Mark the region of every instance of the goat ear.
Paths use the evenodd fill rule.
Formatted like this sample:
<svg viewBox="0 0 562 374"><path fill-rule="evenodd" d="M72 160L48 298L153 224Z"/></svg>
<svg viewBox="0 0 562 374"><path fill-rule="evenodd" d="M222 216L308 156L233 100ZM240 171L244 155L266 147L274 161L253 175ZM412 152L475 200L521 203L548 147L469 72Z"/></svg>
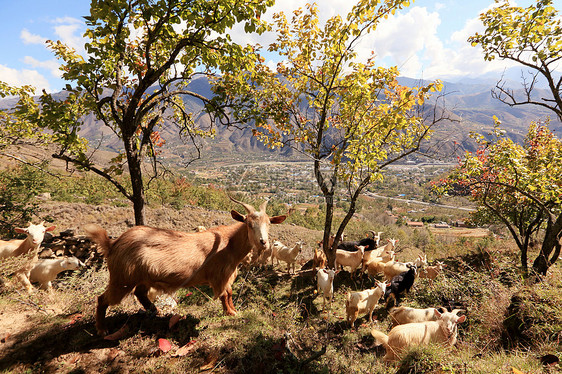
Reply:
<svg viewBox="0 0 562 374"><path fill-rule="evenodd" d="M462 315L462 316L458 318L457 323L463 323L466 319L466 315Z"/></svg>
<svg viewBox="0 0 562 374"><path fill-rule="evenodd" d="M287 217L286 215L280 215L282 216L278 216L270 217L270 223L273 224L279 224L283 222Z"/></svg>
<svg viewBox="0 0 562 374"><path fill-rule="evenodd" d="M237 221L244 222L245 222L246 217L243 215L234 210L232 210L231 213L232 218Z"/></svg>
<svg viewBox="0 0 562 374"><path fill-rule="evenodd" d="M442 314L438 309L439 308L434 308L434 312L436 317L439 318L440 318Z"/></svg>
<svg viewBox="0 0 562 374"><path fill-rule="evenodd" d="M56 226L54 225L52 226L51 226L45 229L45 231L51 231L55 230Z"/></svg>
<svg viewBox="0 0 562 374"><path fill-rule="evenodd" d="M15 230L17 233L26 234L28 232L26 228L15 228Z"/></svg>

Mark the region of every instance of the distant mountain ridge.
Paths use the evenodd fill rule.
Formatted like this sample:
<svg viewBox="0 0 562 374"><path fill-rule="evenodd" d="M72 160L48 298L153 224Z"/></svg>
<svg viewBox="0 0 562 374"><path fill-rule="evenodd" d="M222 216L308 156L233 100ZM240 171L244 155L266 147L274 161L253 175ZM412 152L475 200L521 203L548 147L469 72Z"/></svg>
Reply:
<svg viewBox="0 0 562 374"><path fill-rule="evenodd" d="M494 115L502 121L502 126L510 137L519 142L523 140L530 122L551 117L551 129L559 132L562 128L562 124L556 120L554 114L545 108L529 105L510 107L493 98L490 92L495 84L494 80L481 81L474 78L473 83L443 81L444 86L441 93L445 99L445 108L452 121L447 121L438 125L432 138L426 147L434 146L437 144L444 158L451 158L455 150L463 150L473 151L475 146L469 135L471 131L486 134L492 128ZM292 149L270 150L254 138L250 128L240 129L230 129L217 125L215 138L198 139L202 157L210 159L216 158L231 159L237 155L253 155L272 156L279 159L298 156ZM168 122L161 131L162 138L166 140L161 157L171 164L179 164L190 161L194 154L193 146L186 146L178 137L177 129ZM121 144L112 131L95 120L94 116L90 115L85 118L79 134L89 140L92 146L107 150L121 150ZM196 118L201 125L209 126L210 117L203 113L203 104L200 100L189 96L184 96L184 103L191 113L199 113ZM208 80L204 77L196 77L187 87L194 92L205 97L211 97L212 93ZM430 82L400 76L399 83L410 87L424 85ZM14 99L0 100L0 107L9 107L15 105ZM537 88L537 94L548 97L549 91ZM66 94L62 91L53 95L62 98Z"/></svg>

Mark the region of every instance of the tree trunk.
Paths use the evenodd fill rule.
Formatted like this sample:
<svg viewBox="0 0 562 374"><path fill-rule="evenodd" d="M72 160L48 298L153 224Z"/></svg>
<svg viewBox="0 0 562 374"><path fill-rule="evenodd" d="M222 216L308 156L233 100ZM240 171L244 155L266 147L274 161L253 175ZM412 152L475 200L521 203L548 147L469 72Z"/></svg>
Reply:
<svg viewBox="0 0 562 374"><path fill-rule="evenodd" d="M131 200L133 205L135 220L135 225L145 225L145 203L144 186L142 176L141 160L138 152L134 147L132 138L128 139L124 139L125 148L129 167L130 178L132 187L132 196Z"/></svg>
<svg viewBox="0 0 562 374"><path fill-rule="evenodd" d="M326 203L326 212L324 232L323 243L323 249L327 259L327 266L334 269L335 255L335 246L329 246L331 230L333 219L334 203L333 194L324 195Z"/></svg>
<svg viewBox="0 0 562 374"><path fill-rule="evenodd" d="M528 273L528 241L526 240L524 244L520 247L520 258L522 269L526 276Z"/></svg>
<svg viewBox="0 0 562 374"><path fill-rule="evenodd" d="M552 221L548 222L544 238L539 255L538 255L533 264L533 269L537 274L542 275L546 275L548 269L554 261L550 261L549 258L554 249L556 248L555 252L559 252L560 241L560 234L562 231L562 215L557 218L556 222L552 223Z"/></svg>

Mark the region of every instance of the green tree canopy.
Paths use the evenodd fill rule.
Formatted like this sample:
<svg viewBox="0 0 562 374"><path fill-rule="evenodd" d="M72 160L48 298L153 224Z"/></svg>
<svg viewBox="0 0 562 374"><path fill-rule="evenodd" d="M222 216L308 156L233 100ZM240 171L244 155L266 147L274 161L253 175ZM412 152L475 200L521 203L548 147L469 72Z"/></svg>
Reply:
<svg viewBox="0 0 562 374"><path fill-rule="evenodd" d="M553 111L562 121L562 99L561 95L562 77L555 73L562 58L562 31L561 22L558 11L553 7L552 0L540 0L526 8L513 6L506 0L495 0L499 5L480 15L481 20L486 28L483 34L477 33L467 40L474 46L480 46L484 52L484 58L489 61L497 58L514 61L528 68L522 83L524 94L519 95L502 81L498 82L492 93L494 97L511 106L530 104L545 107ZM553 97L546 98L533 93L539 77L544 77Z"/></svg>
<svg viewBox="0 0 562 374"><path fill-rule="evenodd" d="M80 168L93 171L112 182L133 203L136 224L144 224L145 186L143 176L143 162L147 156L153 161L153 177L157 170L156 154L164 141L159 130L162 125L176 125L180 136L189 141L203 135L212 135L212 129L199 127L194 119L195 115L185 108L182 96L187 95L200 99L205 106L209 100L189 90L188 83L198 75L210 76L218 72L252 65L257 58L252 47L240 45L232 41L227 31L237 23L242 23L247 32L263 32L267 26L260 20L261 15L274 1L196 0L192 1L172 0L121 0L95 1L91 2L90 15L86 17L87 56L81 56L74 50L58 41L48 42L55 55L63 61L63 78L69 82L64 100L45 93L41 98L40 110L29 104L26 120L35 125L49 128L54 134L54 139L61 148L52 156L74 164ZM108 168L96 165L86 153L83 139L78 135L83 118L90 113L122 141L122 152ZM130 188L117 177L127 167L130 175Z"/></svg>
<svg viewBox="0 0 562 374"><path fill-rule="evenodd" d="M267 48L271 52L279 54L284 60L273 71L262 61L249 69L228 70L215 87L220 104L233 108L232 115L239 121L252 121L254 135L270 147L290 146L310 157L317 182L324 196L326 205L326 217L324 235L324 248L329 259L333 260L337 239L330 251L328 245L334 218L334 196L343 195L351 203L337 230L338 238L355 212L357 197L371 181L381 178L381 169L419 149L420 142L429 137L430 127L417 112L432 91L440 90L440 82L423 87L408 88L398 84L397 79L399 72L396 67L386 68L376 66L374 54L365 61L358 61L357 50L358 42L376 29L377 25L397 10L408 5L409 1L391 0L360 0L346 17L334 16L321 26L315 4L296 10L290 20L282 13L274 15L274 29L278 39Z"/></svg>
<svg viewBox="0 0 562 374"><path fill-rule="evenodd" d="M476 216L481 222L499 221L506 225L520 250L522 268L527 271L527 255L531 237L540 233L539 228L543 229L543 243L539 253L533 263L533 270L539 274L545 274L549 267L557 260L560 253L560 237L562 230L562 141L554 136L546 124L531 124L523 146L507 138L497 122L493 136L490 141L482 136L474 136L481 146L476 153L467 153L460 163L458 168L450 175L446 183L437 187L442 191L454 184L460 184L480 206Z"/></svg>

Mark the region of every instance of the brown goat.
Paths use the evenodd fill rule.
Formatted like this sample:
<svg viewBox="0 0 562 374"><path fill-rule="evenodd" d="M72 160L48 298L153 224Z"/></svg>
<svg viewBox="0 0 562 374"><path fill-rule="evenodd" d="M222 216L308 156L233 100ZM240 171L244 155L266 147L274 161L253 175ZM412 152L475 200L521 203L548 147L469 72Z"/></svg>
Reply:
<svg viewBox="0 0 562 374"><path fill-rule="evenodd" d="M318 247L316 248L315 246L314 250L313 265L313 270L315 274L317 268L321 269L326 267L327 265L327 259L325 254L323 250L323 243L324 242L321 241L317 242Z"/></svg>
<svg viewBox="0 0 562 374"><path fill-rule="evenodd" d="M276 224L283 222L287 216L269 217L265 211L267 201L263 203L257 212L251 205L230 199L243 206L248 213L245 217L232 209L231 214L234 219L241 222L226 226L218 226L202 232L190 233L140 226L133 227L114 240L110 239L104 229L96 225L88 225L85 229L89 235L100 247L103 254L106 258L110 276L109 283L104 293L98 297L96 316L96 327L99 335L107 334L105 317L108 306L119 304L124 297L134 290L134 294L145 309L157 312L156 308L146 295L150 288L169 293L180 288L205 284L210 285L216 298L220 298L225 314L230 315L236 314L232 299L232 286L237 274L237 266L253 248L258 256L269 247L269 223Z"/></svg>

